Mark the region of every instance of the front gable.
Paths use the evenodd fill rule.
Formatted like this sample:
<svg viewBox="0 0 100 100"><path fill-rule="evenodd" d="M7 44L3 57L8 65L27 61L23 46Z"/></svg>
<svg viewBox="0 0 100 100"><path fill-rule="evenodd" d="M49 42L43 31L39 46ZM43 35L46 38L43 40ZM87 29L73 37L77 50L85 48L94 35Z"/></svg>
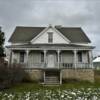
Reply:
<svg viewBox="0 0 100 100"><path fill-rule="evenodd" d="M61 33L55 28L51 26L50 28L50 26L46 28L39 34L34 38L31 40L31 43L34 44L40 44L44 43L42 44L46 43L49 44L48 40L49 38L48 33L52 33L52 37L53 39L52 44L62 44L60 43L69 44L70 42L70 40L69 40Z"/></svg>

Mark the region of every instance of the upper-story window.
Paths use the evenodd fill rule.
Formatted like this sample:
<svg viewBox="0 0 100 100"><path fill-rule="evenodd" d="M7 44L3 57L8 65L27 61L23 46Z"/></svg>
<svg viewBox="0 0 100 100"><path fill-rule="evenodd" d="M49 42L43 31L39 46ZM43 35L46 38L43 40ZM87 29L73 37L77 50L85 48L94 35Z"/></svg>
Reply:
<svg viewBox="0 0 100 100"><path fill-rule="evenodd" d="M53 33L52 32L48 32L48 43L53 43Z"/></svg>
<svg viewBox="0 0 100 100"><path fill-rule="evenodd" d="M20 52L20 63L24 63L24 52Z"/></svg>

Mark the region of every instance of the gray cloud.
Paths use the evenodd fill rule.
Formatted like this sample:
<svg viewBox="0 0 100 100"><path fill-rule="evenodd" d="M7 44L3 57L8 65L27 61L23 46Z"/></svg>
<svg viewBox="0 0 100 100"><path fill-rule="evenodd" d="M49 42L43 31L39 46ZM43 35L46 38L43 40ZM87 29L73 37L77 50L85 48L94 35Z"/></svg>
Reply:
<svg viewBox="0 0 100 100"><path fill-rule="evenodd" d="M15 27L20 25L29 26L41 26L50 24L50 23L54 25L59 24L70 27L78 26L83 28L86 33L92 41L92 44L97 46L97 48L96 50L95 48L95 53L97 49L98 50L100 50L99 41L100 43L99 35L100 37L100 24L99 19L100 21L100 15L99 11L100 7L100 1L98 0L60 0L0 0L0 24L2 27L3 31L5 31L6 37L6 43L7 45L7 41L12 33Z"/></svg>

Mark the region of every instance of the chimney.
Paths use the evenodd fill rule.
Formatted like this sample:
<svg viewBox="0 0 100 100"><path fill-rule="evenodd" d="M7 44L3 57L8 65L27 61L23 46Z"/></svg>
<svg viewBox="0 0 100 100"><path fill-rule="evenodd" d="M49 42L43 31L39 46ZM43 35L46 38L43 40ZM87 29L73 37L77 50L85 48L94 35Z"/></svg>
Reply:
<svg viewBox="0 0 100 100"><path fill-rule="evenodd" d="M52 24L49 24L49 27L52 27Z"/></svg>
<svg viewBox="0 0 100 100"><path fill-rule="evenodd" d="M55 25L55 28L59 28L58 29L62 28L62 25Z"/></svg>

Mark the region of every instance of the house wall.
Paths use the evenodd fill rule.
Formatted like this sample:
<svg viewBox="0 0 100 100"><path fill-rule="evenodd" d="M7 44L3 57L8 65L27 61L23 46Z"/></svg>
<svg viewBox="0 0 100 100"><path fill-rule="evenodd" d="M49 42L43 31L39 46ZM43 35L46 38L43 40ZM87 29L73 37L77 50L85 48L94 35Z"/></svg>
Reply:
<svg viewBox="0 0 100 100"><path fill-rule="evenodd" d="M83 63L88 63L88 52L84 52L83 51L82 56Z"/></svg>
<svg viewBox="0 0 100 100"><path fill-rule="evenodd" d="M40 63L41 61L41 52L37 52L35 50L34 52L30 52L29 55L29 60L28 58L29 63ZM13 51L12 56L12 63L17 62L15 63L20 63L19 58L20 60L20 51L14 52L16 51ZM24 62L25 64L27 60L26 53L24 53Z"/></svg>
<svg viewBox="0 0 100 100"><path fill-rule="evenodd" d="M19 63L19 60L20 56L19 52L14 52L13 50L12 55L12 63Z"/></svg>
<svg viewBox="0 0 100 100"><path fill-rule="evenodd" d="M68 42L60 35L55 31L54 30L50 28L51 29L49 29L45 32L39 37L34 41L31 43L35 44L40 43L38 44L44 43L48 43L48 32L53 32L53 43L59 43L57 44L66 43L68 44Z"/></svg>
<svg viewBox="0 0 100 100"><path fill-rule="evenodd" d="M74 59L74 56L73 52L69 51L64 51L62 52L61 53L61 62L66 63L73 63Z"/></svg>
<svg viewBox="0 0 100 100"><path fill-rule="evenodd" d="M41 63L41 52L37 51L33 52L35 51L33 51L29 53L29 61L28 59L29 63Z"/></svg>
<svg viewBox="0 0 100 100"><path fill-rule="evenodd" d="M61 62L66 63L73 63L74 61L74 55L73 51L65 51L61 52ZM82 63L88 63L88 56L87 53L89 52L83 51L82 52ZM79 63L78 60L78 55L77 53L76 62Z"/></svg>

